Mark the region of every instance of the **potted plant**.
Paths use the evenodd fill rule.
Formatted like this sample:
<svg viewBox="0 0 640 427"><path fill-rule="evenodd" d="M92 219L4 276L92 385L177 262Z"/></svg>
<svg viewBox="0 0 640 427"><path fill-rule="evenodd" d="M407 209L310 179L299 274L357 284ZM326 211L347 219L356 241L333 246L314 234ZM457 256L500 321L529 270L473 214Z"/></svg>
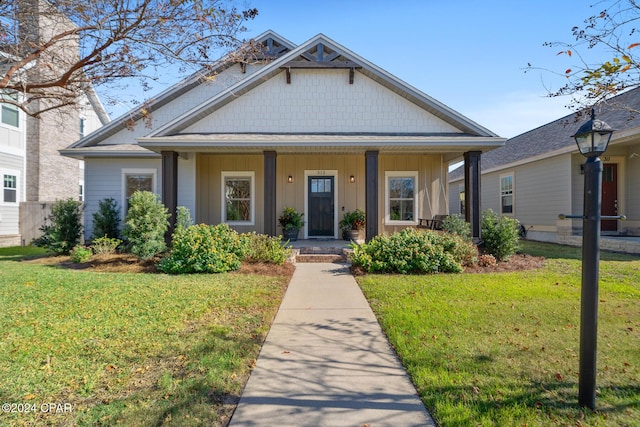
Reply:
<svg viewBox="0 0 640 427"><path fill-rule="evenodd" d="M279 218L279 223L283 230L283 239L291 241L296 241L298 236L298 232L304 223L302 219L304 214L298 212L293 208L285 207L282 213Z"/></svg>
<svg viewBox="0 0 640 427"><path fill-rule="evenodd" d="M339 224L339 225L343 232L343 238L346 240L355 240L358 238L360 229L363 229L366 223L366 217L365 212L360 209L357 209L353 211L346 212L343 217Z"/></svg>

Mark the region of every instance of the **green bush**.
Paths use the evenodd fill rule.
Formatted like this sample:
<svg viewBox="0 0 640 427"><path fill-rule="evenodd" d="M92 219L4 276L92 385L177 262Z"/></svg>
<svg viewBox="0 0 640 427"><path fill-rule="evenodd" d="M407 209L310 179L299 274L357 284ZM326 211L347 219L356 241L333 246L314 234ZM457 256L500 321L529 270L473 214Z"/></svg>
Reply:
<svg viewBox="0 0 640 427"><path fill-rule="evenodd" d="M120 235L119 227L120 221L120 211L115 200L112 198L107 198L100 201L98 211L93 214L93 239L106 236L106 237L118 239Z"/></svg>
<svg viewBox="0 0 640 427"><path fill-rule="evenodd" d="M472 239L471 232L471 228L469 223L460 215L449 215L443 220L442 225L442 230L452 234L455 234L469 241Z"/></svg>
<svg viewBox="0 0 640 427"><path fill-rule="evenodd" d="M47 218L50 222L49 226L45 223L40 229L43 233L41 237L33 241L33 245L43 247L57 254L68 255L70 252L80 241L82 230L81 220L82 214L82 206L81 202L71 199L59 200L54 203L52 207L51 213Z"/></svg>
<svg viewBox="0 0 640 427"><path fill-rule="evenodd" d="M74 247L70 253L70 260L75 263L81 263L88 262L91 258L93 254L91 248L79 245Z"/></svg>
<svg viewBox="0 0 640 427"><path fill-rule="evenodd" d="M197 273L219 273L238 269L244 256L243 243L238 233L225 224L221 224L214 226L200 224L176 231L173 238L172 248L168 256L162 259L159 264L159 269L165 273L174 274Z"/></svg>
<svg viewBox="0 0 640 427"><path fill-rule="evenodd" d="M284 246L282 240L282 236L276 236L274 237L262 234L250 233L246 233L241 236L244 242L245 252L244 260L248 262L262 262L282 265L290 255L291 249Z"/></svg>
<svg viewBox="0 0 640 427"><path fill-rule="evenodd" d="M369 272L410 274L415 273L462 272L462 258L468 258L471 245L458 237L444 233L439 233L429 230L418 230L409 228L388 236L378 235L369 242L362 245L353 245L352 265L361 267Z"/></svg>
<svg viewBox="0 0 640 427"><path fill-rule="evenodd" d="M122 240L114 238L110 238L105 236L93 240L91 247L95 254L112 254L116 253L116 249L122 242Z"/></svg>
<svg viewBox="0 0 640 427"><path fill-rule="evenodd" d="M144 260L149 259L155 256L166 249L164 236L169 224L168 219L170 215L154 193L146 191L136 191L129 200L129 208L125 220L123 235L128 241L128 250L137 257Z"/></svg>
<svg viewBox="0 0 640 427"><path fill-rule="evenodd" d="M499 261L503 261L514 255L519 248L519 228L521 223L516 219L498 215L490 209L483 212L481 230L482 238L484 246L484 252L492 255Z"/></svg>
<svg viewBox="0 0 640 427"><path fill-rule="evenodd" d="M192 219L190 212L188 208L184 206L177 206L176 213L176 219L175 230L185 229L194 224Z"/></svg>

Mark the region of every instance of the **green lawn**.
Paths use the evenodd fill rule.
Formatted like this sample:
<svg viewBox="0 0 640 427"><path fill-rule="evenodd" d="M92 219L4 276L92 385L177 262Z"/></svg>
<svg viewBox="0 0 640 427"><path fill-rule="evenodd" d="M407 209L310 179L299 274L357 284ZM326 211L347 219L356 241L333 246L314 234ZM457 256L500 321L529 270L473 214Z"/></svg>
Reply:
<svg viewBox="0 0 640 427"><path fill-rule="evenodd" d="M94 273L70 270L20 261L21 256L39 253L38 249L1 249L0 257L0 403L28 404L36 412L20 413L0 413L0 425L177 425L225 425L245 382L284 292L288 278L233 274L172 276L153 274ZM42 412L42 404L61 403L57 411Z"/></svg>
<svg viewBox="0 0 640 427"><path fill-rule="evenodd" d="M584 410L577 405L578 383L580 286L581 275L580 249L525 241L524 252L547 257L546 266L538 270L510 273L409 276L368 275L357 278L385 331L403 362L428 409L440 426L640 426L640 257L603 253L601 265L598 343L597 411Z"/></svg>

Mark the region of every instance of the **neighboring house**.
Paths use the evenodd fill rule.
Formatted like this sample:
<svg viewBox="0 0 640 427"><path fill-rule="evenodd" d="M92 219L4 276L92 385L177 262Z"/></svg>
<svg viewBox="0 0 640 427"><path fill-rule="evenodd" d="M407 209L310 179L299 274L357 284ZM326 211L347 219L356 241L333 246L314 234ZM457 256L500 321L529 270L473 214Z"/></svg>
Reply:
<svg viewBox="0 0 640 427"><path fill-rule="evenodd" d="M0 93L0 177L4 186L0 200L0 246L27 244L40 235L39 227L43 224L53 202L59 199L81 198L84 182L84 164L76 159L61 156L59 150L78 140L84 133L88 133L108 122L109 118L93 90L89 88L83 96L79 108L64 108L45 112L38 118L30 117L16 107L3 101L9 101L8 97L19 97L25 95L16 93ZM26 26L34 37L40 37L41 33L56 31L44 14L37 14L43 19L35 19ZM38 72L39 67L50 67L35 59L23 75L28 79L28 74ZM14 57L0 51L0 71L9 66ZM78 44L74 38L73 48L63 50L61 56L77 54Z"/></svg>
<svg viewBox="0 0 640 427"><path fill-rule="evenodd" d="M558 120L510 139L506 142L505 146L483 155L481 163L482 183L482 209L490 208L499 214L517 218L523 225L529 239L553 242L579 244L583 220L575 219L559 220L558 214L582 215L583 208L584 177L582 169L585 159L579 152L572 136L589 117L577 118L574 113ZM627 221L602 221L601 233L606 236L640 236L640 112L640 89L634 89L611 99L606 103L596 108L596 116L610 125L615 131L608 149L601 158L604 165L602 189L602 215L627 215ZM464 203L464 175L461 168L450 173L450 213L459 213Z"/></svg>
<svg viewBox="0 0 640 427"><path fill-rule="evenodd" d="M270 31L255 39L265 47L253 62L236 62L232 56L220 60L211 78L196 74L164 92L146 105L152 116L151 129L135 111L94 132L61 152L65 155L85 161L85 226L87 238L92 235L92 216L102 199L115 198L124 217L128 198L137 189L155 191L172 213L178 204L189 208L197 223L227 223L240 232L254 231L273 235L281 233L276 219L284 207L292 207L304 213L305 225L300 238L339 238L338 223L344 213L361 207L367 214L366 238L418 224L418 219L448 213L447 170L449 162L465 157L477 159L482 151L501 146L505 140L407 84L321 34L298 46ZM138 124L131 129L124 124L132 118Z"/></svg>

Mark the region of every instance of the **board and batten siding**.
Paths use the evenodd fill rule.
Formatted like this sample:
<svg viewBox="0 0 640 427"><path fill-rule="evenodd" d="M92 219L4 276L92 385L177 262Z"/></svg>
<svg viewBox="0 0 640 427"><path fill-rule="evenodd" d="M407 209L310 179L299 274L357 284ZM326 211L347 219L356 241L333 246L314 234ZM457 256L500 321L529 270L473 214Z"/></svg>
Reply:
<svg viewBox="0 0 640 427"><path fill-rule="evenodd" d="M196 200L195 214L191 213L196 222L215 225L221 223L222 205L222 172L254 172L254 225L233 225L232 228L241 233L256 231L261 234L264 229L263 219L264 193L264 157L260 155L232 155L198 154L196 158L195 190Z"/></svg>
<svg viewBox="0 0 640 427"><path fill-rule="evenodd" d="M437 214L448 214L449 203L447 199L448 183L447 164L443 162L441 156L437 155L379 155L379 203L378 207L379 215L379 233L384 234L390 234L402 230L408 226L386 224L386 191L385 172L402 171L418 171L417 189L418 193L418 217L416 223L419 218L430 219Z"/></svg>
<svg viewBox="0 0 640 427"><path fill-rule="evenodd" d="M305 205L305 189L309 186L304 177L315 176L333 176L335 172L334 189L336 193L336 203L337 223L343 218L344 213L358 209L365 210L365 177L364 172L365 158L363 154L321 154L316 155L279 155L277 159L276 188L276 202L277 216L286 207L292 207L301 212L308 218L309 214ZM293 183L287 183L290 175L293 179ZM277 232L281 234L282 230L277 224ZM354 178L354 184L349 181L352 174ZM335 230L339 239L340 235L339 230Z"/></svg>

